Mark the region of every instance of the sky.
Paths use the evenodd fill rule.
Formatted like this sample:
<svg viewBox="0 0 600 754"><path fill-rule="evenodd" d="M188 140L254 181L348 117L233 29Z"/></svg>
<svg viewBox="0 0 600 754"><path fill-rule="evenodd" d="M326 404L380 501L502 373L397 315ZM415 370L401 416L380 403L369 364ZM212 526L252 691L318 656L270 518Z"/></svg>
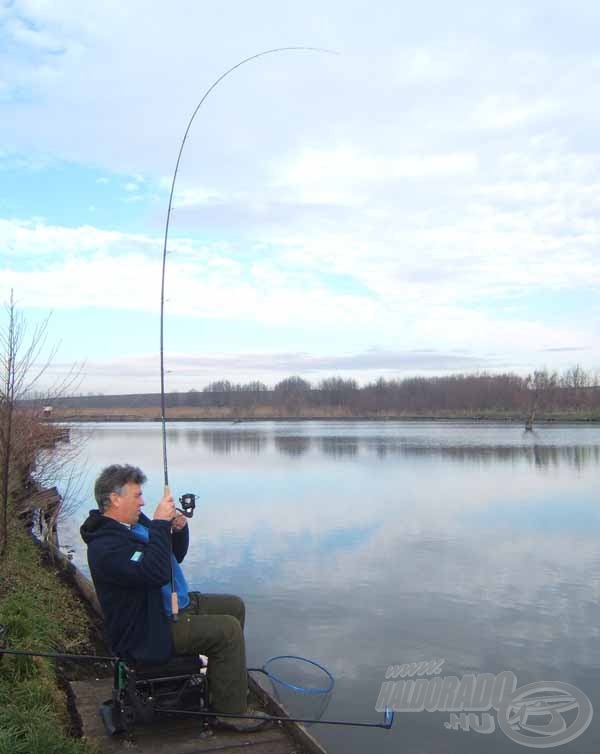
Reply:
<svg viewBox="0 0 600 754"><path fill-rule="evenodd" d="M50 316L47 339L59 347L45 379L59 379L75 363L82 365L78 392L126 393L159 391L160 299L162 251L170 189L180 144L192 113L209 87L226 71L249 56L278 47L308 47L330 50L288 50L264 55L237 68L208 95L192 123L179 165L168 236L165 285L164 343L167 391L200 389L216 379L275 382L294 374L316 383L333 374L358 380L481 371L527 373L538 368L600 370L600 18L600 5L592 0L423 1L418 2L342 0L190 2L0 0L0 302L7 303L12 288L18 309L32 326Z"/></svg>

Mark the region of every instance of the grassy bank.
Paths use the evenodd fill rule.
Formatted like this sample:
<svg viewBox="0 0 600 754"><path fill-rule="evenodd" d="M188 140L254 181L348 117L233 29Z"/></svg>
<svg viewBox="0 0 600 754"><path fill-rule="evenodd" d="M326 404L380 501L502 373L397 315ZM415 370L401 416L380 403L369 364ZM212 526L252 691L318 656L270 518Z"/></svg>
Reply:
<svg viewBox="0 0 600 754"><path fill-rule="evenodd" d="M70 587L61 580L50 564L44 562L43 553L21 524L10 526L7 556L0 564L0 623L8 627L8 647L18 649L82 653L94 651L90 644L90 623L85 609ZM90 754L91 750L82 740L72 737L74 730L69 714L67 696L60 679L60 670L52 660L4 655L0 662L0 754Z"/></svg>

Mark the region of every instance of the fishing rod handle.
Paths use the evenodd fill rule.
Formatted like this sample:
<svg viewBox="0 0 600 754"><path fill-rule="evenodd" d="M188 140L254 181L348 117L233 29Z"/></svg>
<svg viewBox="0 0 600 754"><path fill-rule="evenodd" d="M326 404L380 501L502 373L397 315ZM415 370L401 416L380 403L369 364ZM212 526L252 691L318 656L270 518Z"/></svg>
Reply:
<svg viewBox="0 0 600 754"><path fill-rule="evenodd" d="M173 622L177 622L179 612L178 595L175 589L174 582L174 576L172 566L171 567L171 608L172 618ZM164 485L164 496L170 496L170 489L168 485Z"/></svg>

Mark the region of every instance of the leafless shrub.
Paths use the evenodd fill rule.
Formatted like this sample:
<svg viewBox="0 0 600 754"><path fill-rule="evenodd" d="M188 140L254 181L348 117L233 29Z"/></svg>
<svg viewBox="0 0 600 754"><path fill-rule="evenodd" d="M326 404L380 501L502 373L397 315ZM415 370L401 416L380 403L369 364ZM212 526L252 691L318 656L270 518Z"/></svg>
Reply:
<svg viewBox="0 0 600 754"><path fill-rule="evenodd" d="M49 422L44 415L43 407L73 388L79 378L81 367L75 367L32 401L31 394L40 387L42 379L48 370L56 353L56 346L47 348L48 317L33 328L28 328L25 317L17 310L12 291L10 301L6 307L7 323L5 329L0 330L0 557L4 556L7 544L9 509L15 516L25 508L24 498L36 494L62 477L68 476L68 468L81 447L79 443L66 447L62 440L65 434L65 428ZM62 502L51 515L59 515L65 499L62 495Z"/></svg>

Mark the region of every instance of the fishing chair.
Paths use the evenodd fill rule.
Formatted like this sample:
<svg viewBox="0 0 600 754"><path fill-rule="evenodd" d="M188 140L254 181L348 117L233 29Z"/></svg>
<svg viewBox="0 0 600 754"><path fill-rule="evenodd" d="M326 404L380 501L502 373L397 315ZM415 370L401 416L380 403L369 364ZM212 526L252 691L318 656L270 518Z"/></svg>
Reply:
<svg viewBox="0 0 600 754"><path fill-rule="evenodd" d="M186 710L197 712L208 711L208 687L206 674L207 668L204 659L199 655L173 657L166 663L158 665L147 665L119 659L115 662L112 698L101 704L100 712L107 734L111 736L128 732L137 725L151 723L159 716L172 714L177 715L177 711ZM203 727L208 730L208 718L203 718Z"/></svg>

